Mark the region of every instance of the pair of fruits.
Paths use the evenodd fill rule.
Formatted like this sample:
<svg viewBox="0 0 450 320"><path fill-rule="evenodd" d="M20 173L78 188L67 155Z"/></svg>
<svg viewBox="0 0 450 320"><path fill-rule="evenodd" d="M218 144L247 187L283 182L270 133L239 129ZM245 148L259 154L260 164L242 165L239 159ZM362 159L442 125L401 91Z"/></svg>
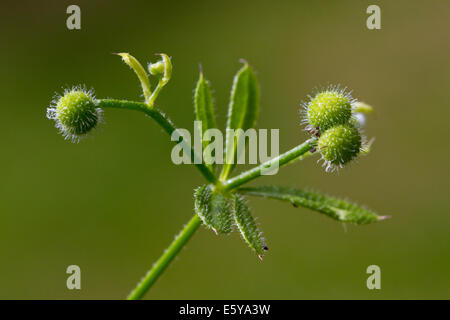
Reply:
<svg viewBox="0 0 450 320"><path fill-rule="evenodd" d="M360 131L361 124L357 115L357 102L344 90L339 90L339 88L331 88L324 91L317 93L308 103L304 104L305 121L307 124L307 130L314 135L318 137L317 144L317 149L321 154L326 166L327 170L333 170L346 164L358 156L363 149L363 137Z"/></svg>

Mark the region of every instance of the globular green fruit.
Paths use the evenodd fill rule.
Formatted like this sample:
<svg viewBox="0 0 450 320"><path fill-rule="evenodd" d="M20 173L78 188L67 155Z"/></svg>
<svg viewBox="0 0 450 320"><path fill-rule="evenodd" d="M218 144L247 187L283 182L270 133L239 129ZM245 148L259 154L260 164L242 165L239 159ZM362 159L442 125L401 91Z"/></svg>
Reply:
<svg viewBox="0 0 450 320"><path fill-rule="evenodd" d="M338 125L327 130L318 138L317 146L327 166L327 171L335 169L337 166L341 167L356 157L360 153L362 145L362 138L358 129L354 125L350 124Z"/></svg>
<svg viewBox="0 0 450 320"><path fill-rule="evenodd" d="M204 185L195 190L194 194L195 202L194 200L195 211L202 220L205 226L213 230L216 234L220 233L227 234L232 231L232 217L231 204L229 199L219 192L212 190L213 187L208 185Z"/></svg>
<svg viewBox="0 0 450 320"><path fill-rule="evenodd" d="M312 129L319 128L319 131L322 132L336 125L345 124L350 120L352 113L352 107L351 105L353 100L349 94L342 90L336 89L329 89L319 93L309 101L309 103L305 104L306 114L306 122L308 123L308 127Z"/></svg>
<svg viewBox="0 0 450 320"><path fill-rule="evenodd" d="M80 138L96 127L100 121L102 112L100 108L97 108L93 94L84 90L76 88L65 92L63 96L58 98L54 101L54 105L50 106L47 110L47 117L50 119L55 120L56 124L55 125L63 136L67 139L73 142L78 142Z"/></svg>

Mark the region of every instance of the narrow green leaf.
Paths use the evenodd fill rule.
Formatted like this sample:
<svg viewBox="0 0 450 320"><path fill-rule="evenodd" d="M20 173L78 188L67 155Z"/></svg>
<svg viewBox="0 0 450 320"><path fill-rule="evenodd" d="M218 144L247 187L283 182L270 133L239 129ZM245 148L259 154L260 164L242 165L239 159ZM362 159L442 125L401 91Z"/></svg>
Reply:
<svg viewBox="0 0 450 320"><path fill-rule="evenodd" d="M255 126L259 111L259 89L256 77L254 73L245 61L244 65L235 76L232 88L230 102L228 111L227 130L235 130L239 129L246 130ZM226 138L225 159L228 160L234 159L235 163L237 140L235 135L226 134ZM222 170L221 176L221 180L225 180L231 172L235 165L230 163L225 163Z"/></svg>
<svg viewBox="0 0 450 320"><path fill-rule="evenodd" d="M253 250L257 253L261 260L264 253L267 249L263 239L255 221L248 208L245 203L244 199L239 196L234 196L233 212L236 225L241 233L242 237L252 250Z"/></svg>
<svg viewBox="0 0 450 320"><path fill-rule="evenodd" d="M205 137L205 133L208 129L212 129L217 128L213 105L213 100L210 86L209 82L204 77L202 72L200 72L200 76L195 89L194 100L194 105L196 120L201 122L202 126L201 129L201 133L202 137ZM203 140L203 152L210 142L204 139ZM207 165L214 173L214 164ZM205 162L210 163L212 159L205 159ZM204 156L209 156L209 154L204 154Z"/></svg>
<svg viewBox="0 0 450 320"><path fill-rule="evenodd" d="M343 222L348 222L358 224L366 224L386 219L388 216L379 216L369 210L352 203L336 198L323 195L315 192L292 188L275 186L266 186L262 187L252 187L239 189L240 193L257 196L281 200L287 201L291 202L294 206L301 206L324 214L336 220Z"/></svg>
<svg viewBox="0 0 450 320"><path fill-rule="evenodd" d="M216 234L220 233L229 234L232 230L232 214L230 201L220 193L213 191L211 186L204 185L195 190L194 194L195 202L194 200L195 211L199 216L207 227L213 230Z"/></svg>

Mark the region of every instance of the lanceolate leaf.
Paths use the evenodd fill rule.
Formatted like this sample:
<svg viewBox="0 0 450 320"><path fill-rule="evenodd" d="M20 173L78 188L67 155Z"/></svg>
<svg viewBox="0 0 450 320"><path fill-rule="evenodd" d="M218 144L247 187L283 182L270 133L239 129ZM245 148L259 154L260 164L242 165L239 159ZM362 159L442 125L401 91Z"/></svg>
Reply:
<svg viewBox="0 0 450 320"><path fill-rule="evenodd" d="M196 120L201 122L202 125L201 130L201 134L203 138L205 133L209 129L217 128L216 121L214 113L213 104L213 100L211 92L210 84L204 77L201 71L200 76L195 89L194 100L194 105ZM203 151L210 142L206 140L203 140ZM212 169L214 169L213 165L208 166ZM204 159L207 160L212 160L210 159Z"/></svg>
<svg viewBox="0 0 450 320"><path fill-rule="evenodd" d="M301 206L324 214L336 220L343 222L349 222L357 224L367 224L388 218L385 216L379 216L372 212L355 204L336 198L323 195L315 192L292 188L275 186L265 186L263 187L258 187L242 188L238 191L245 194L282 200L289 201L295 206Z"/></svg>
<svg viewBox="0 0 450 320"><path fill-rule="evenodd" d="M255 221L250 212L244 201L244 199L239 196L234 196L233 212L236 225L240 232L243 238L249 246L251 248L256 252L261 260L264 253L267 248L264 243L264 239L263 239Z"/></svg>
<svg viewBox="0 0 450 320"><path fill-rule="evenodd" d="M212 186L204 185L195 190L194 196L195 200L194 203L196 212L207 227L212 229L217 233L229 234L232 230L232 216L230 200L226 198L221 194L212 190Z"/></svg>
<svg viewBox="0 0 450 320"><path fill-rule="evenodd" d="M259 113L259 89L256 77L249 65L245 62L243 67L239 70L234 79L229 106L227 124L227 131L230 129L235 130L239 129L246 130L254 127ZM226 137L225 159L235 159L237 139L233 136L227 134ZM226 179L232 170L234 165L230 163L225 163L222 170L221 179Z"/></svg>

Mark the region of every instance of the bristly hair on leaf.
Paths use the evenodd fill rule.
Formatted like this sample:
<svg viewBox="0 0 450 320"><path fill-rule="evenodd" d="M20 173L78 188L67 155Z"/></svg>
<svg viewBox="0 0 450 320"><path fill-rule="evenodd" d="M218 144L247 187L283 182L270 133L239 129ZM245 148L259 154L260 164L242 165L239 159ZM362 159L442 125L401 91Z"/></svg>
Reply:
<svg viewBox="0 0 450 320"><path fill-rule="evenodd" d="M227 133L231 130L236 130L241 129L245 131L255 126L259 114L260 96L259 88L257 79L253 71L246 61L243 61L244 65L237 73L234 78L232 87L227 119L227 126L225 158L227 162L223 165L220 180L225 181L234 168L236 161L232 160L236 157L237 140L235 136Z"/></svg>
<svg viewBox="0 0 450 320"><path fill-rule="evenodd" d="M274 186L265 186L261 187L255 187L241 188L237 191L244 194L275 199L287 201L291 203L295 206L301 206L324 214L340 222L347 222L357 224L367 224L387 219L390 216L379 216L373 212L367 209L350 202L333 197L320 194L316 192L288 187Z"/></svg>
<svg viewBox="0 0 450 320"><path fill-rule="evenodd" d="M209 157L204 159L206 163L213 163L208 166L212 172L215 172L215 163L210 157L210 152L204 152L209 145L209 141L210 137L206 137L206 133L209 132L208 130L217 128L215 115L214 111L212 91L209 81L205 79L202 71L201 71L196 87L194 91L194 109L196 120L201 123L201 128L195 128L195 130L199 130L203 138L202 141L202 150L205 156ZM214 158L215 154L212 155Z"/></svg>
<svg viewBox="0 0 450 320"><path fill-rule="evenodd" d="M194 207L196 212L202 220L205 226L213 230L217 234L229 234L232 230L232 219L231 202L222 194L213 189L213 187L209 185L203 185L195 190L194 195Z"/></svg>
<svg viewBox="0 0 450 320"><path fill-rule="evenodd" d="M234 200L233 205L233 213L235 222L237 227L240 232L242 237L249 247L257 253L258 257L262 260L264 253L268 250L261 232L258 227L255 220L251 214L249 209L247 206L243 197L239 195L233 195Z"/></svg>

